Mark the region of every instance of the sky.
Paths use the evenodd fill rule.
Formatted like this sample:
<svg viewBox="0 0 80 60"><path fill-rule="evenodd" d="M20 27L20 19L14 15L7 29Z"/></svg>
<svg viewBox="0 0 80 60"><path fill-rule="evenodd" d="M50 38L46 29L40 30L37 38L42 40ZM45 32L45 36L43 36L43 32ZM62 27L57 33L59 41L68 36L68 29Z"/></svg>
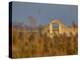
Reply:
<svg viewBox="0 0 80 60"><path fill-rule="evenodd" d="M73 21L77 24L78 24L78 7L75 5L63 5L59 4L61 5L57 4L45 4L41 3L43 4L39 3L40 4L36 3L22 2L13 2L12 5L12 23L14 24L23 23L27 25L28 25L32 24L30 22L29 16L32 16L34 20L35 19L37 23L37 25L44 25L50 23L51 20L54 19L60 19L61 20L63 24L70 26L71 25Z"/></svg>

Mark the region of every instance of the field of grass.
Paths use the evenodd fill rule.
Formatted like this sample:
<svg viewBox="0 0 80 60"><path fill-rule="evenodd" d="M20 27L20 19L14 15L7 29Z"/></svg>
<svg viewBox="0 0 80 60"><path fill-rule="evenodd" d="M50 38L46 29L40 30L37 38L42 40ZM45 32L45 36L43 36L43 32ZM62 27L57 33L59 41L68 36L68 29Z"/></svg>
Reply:
<svg viewBox="0 0 80 60"><path fill-rule="evenodd" d="M24 31L26 32L20 32L16 29L13 28L12 33L12 58L17 58L32 57L37 57L52 56L57 56L68 55L72 55L77 54L78 50L78 36L77 32L75 36L71 34L69 35L71 36L67 36L66 34L61 35L60 33L57 37L56 33L53 38L49 38L46 34L41 34L41 32L27 32L27 30Z"/></svg>

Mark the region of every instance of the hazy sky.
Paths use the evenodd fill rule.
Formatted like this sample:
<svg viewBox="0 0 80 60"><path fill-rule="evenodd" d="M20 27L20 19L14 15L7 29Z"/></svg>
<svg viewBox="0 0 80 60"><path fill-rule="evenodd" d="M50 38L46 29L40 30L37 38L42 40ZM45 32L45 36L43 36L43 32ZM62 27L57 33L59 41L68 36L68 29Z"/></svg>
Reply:
<svg viewBox="0 0 80 60"><path fill-rule="evenodd" d="M78 18L77 10L77 6L73 5L63 5L49 4L39 4L35 3L37 4L32 3L22 2L13 2L13 4L12 8L13 6L12 11L12 22L15 23L22 23L29 24L29 18L27 17L31 16L34 17L37 21L38 24L48 24L51 20L52 19L60 19L62 22L63 23L67 25L71 25L73 21L77 24L78 23L78 19L77 16Z"/></svg>

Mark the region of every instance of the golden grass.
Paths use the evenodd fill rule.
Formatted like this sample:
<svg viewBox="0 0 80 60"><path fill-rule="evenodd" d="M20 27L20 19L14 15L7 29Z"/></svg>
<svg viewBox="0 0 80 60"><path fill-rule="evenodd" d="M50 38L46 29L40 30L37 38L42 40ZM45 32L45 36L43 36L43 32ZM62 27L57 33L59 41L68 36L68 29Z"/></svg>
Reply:
<svg viewBox="0 0 80 60"><path fill-rule="evenodd" d="M60 36L60 33L58 37L55 33L55 35L52 39L47 36L45 35L47 34L42 35L42 34L39 33L41 32L27 32L27 31L23 33L24 32L18 32L18 30L17 29L13 29L12 32L12 57L15 58L31 57L35 57L50 56L55 56L68 55L72 55L77 54L78 46L77 47L78 42L77 44L78 35L77 34L74 36L71 34L69 38L66 34L61 35Z"/></svg>

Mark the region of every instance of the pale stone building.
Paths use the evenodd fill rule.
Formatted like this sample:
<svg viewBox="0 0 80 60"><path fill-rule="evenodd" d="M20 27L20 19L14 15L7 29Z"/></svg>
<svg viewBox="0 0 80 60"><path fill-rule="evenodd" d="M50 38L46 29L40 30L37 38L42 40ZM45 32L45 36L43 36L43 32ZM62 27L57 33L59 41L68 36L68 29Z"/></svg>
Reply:
<svg viewBox="0 0 80 60"><path fill-rule="evenodd" d="M69 35L70 37L70 31L74 36L77 32L77 27L68 27L63 24L60 20L53 20L47 25L48 26L44 28L44 33L47 33L48 36L52 38L54 35L55 32L58 36L58 34L62 34L66 33L68 37ZM57 24L58 25L57 30L55 27L54 29L54 24Z"/></svg>

